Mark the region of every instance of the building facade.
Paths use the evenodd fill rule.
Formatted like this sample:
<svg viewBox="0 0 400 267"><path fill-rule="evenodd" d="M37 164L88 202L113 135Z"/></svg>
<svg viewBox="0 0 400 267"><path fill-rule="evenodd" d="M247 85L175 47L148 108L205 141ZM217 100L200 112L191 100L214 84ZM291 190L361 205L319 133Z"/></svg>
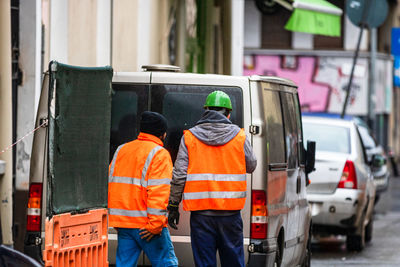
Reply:
<svg viewBox="0 0 400 267"><path fill-rule="evenodd" d="M13 111L0 113L0 122L12 117L14 121L13 134L14 141L24 136L34 128L35 115L40 94L42 73L47 70L48 63L53 59L66 64L85 66L98 66L111 65L116 72L140 71L142 65L155 64L171 64L180 66L182 70L189 72L225 74L230 75L275 75L293 80L299 87L300 99L303 111L340 113L343 106L345 91L350 72L359 29L351 23L344 13L341 18L341 37L330 37L287 31L284 27L292 12L279 5L263 13L256 7L256 0L39 0L11 0L10 10L13 32L17 33L13 41L14 60L13 77ZM400 13L397 1L390 0L390 10L387 20L378 30L378 53L374 70L375 78L371 89L370 33L366 30L361 43L361 53L357 63L347 113L367 118L372 114L375 122L372 126L379 141L386 149L390 148L400 156L400 130L395 126L400 119L400 96L393 84L393 58L390 54L390 33L392 27L400 27ZM19 204L14 206L14 241L16 248L22 248L25 225L27 196L32 136L28 136L15 146L15 159L13 171L9 179L14 179L14 200ZM333 4L344 10L344 0L328 0ZM9 142L1 141L3 145Z"/></svg>
<svg viewBox="0 0 400 267"><path fill-rule="evenodd" d="M245 26L244 71L245 75L275 75L293 80L299 87L299 96L303 112L324 112L341 114L345 100L348 83L358 39L360 28L352 24L345 11L345 1L333 0L327 0L344 11L341 17L341 35L337 37L322 36L305 33L286 31L284 27L292 12L286 8L277 4L274 10L262 13L256 5L257 0L245 1ZM387 149L397 146L398 142L390 133L391 120L395 107L393 102L395 90L393 86L393 58L390 54L390 30L393 26L398 8L396 1L389 1L389 15L385 22L378 30L378 48L376 60L372 60L370 50L372 43L371 30L365 30L361 41L359 58L356 65L346 114L359 116L370 122L372 128L378 141Z"/></svg>

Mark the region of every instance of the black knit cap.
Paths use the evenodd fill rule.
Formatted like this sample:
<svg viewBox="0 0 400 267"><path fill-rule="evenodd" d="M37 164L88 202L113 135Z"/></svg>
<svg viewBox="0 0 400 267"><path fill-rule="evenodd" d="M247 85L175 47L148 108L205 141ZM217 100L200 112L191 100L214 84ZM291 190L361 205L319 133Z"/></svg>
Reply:
<svg viewBox="0 0 400 267"><path fill-rule="evenodd" d="M167 121L165 117L157 112L146 111L141 114L140 130L141 132L151 134L158 137L163 135L167 130Z"/></svg>

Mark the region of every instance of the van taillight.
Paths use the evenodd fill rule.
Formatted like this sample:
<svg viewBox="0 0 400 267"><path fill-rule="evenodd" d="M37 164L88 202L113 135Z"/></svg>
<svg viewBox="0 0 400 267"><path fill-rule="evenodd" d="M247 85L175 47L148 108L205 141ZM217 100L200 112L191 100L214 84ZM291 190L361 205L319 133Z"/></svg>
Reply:
<svg viewBox="0 0 400 267"><path fill-rule="evenodd" d="M251 239L264 239L267 237L268 223L267 216L268 216L267 212L266 201L266 192L263 190L252 190L252 197L251 202L252 206L251 223Z"/></svg>
<svg viewBox="0 0 400 267"><path fill-rule="evenodd" d="M27 223L26 230L28 231L32 231L39 232L41 227L41 214L42 192L42 183L33 183L30 185L29 192L29 196L27 214Z"/></svg>
<svg viewBox="0 0 400 267"><path fill-rule="evenodd" d="M349 160L347 160L344 167L341 178L338 185L338 188L351 189L357 189L357 180L355 168L353 162Z"/></svg>

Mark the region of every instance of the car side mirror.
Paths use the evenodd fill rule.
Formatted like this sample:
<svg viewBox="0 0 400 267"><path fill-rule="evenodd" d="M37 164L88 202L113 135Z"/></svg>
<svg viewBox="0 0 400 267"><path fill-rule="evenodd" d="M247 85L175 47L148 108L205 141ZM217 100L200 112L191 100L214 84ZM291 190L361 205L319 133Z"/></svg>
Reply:
<svg viewBox="0 0 400 267"><path fill-rule="evenodd" d="M315 170L315 160L316 142L314 141L307 141L306 160L305 171L307 175L313 171Z"/></svg>
<svg viewBox="0 0 400 267"><path fill-rule="evenodd" d="M386 158L379 154L374 154L372 157L372 159L370 163L371 166L375 168L379 168L386 164Z"/></svg>

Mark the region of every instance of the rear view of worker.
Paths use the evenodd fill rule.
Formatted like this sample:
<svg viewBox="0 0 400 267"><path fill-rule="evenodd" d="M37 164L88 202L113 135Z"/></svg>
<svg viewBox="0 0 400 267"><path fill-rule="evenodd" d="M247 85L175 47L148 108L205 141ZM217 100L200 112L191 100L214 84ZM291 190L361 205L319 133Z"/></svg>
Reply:
<svg viewBox="0 0 400 267"><path fill-rule="evenodd" d="M179 214L178 207L183 195L183 209L191 212L190 220L191 242L195 264L199 267L208 266L217 266L216 256L217 250L220 257L221 265L231 267L244 266L243 233L243 225L240 210L244 207L246 198L246 172L250 173L255 170L257 162L250 143L242 129L232 123L229 119L232 106L229 96L221 91L215 91L208 95L204 106L205 111L196 126L184 132L180 145L176 161L171 184L171 191L168 208L169 212L168 222L171 227L176 229L179 222Z"/></svg>
<svg viewBox="0 0 400 267"><path fill-rule="evenodd" d="M178 261L175 255L167 225L167 207L170 190L170 183L172 176L172 162L169 152L162 147L166 136L167 120L159 113L146 111L141 115L140 133L137 139L119 146L114 155L110 165L108 191L109 226L117 228L118 234L118 245L116 259L116 266L137 266L139 256L143 250L151 262L152 266L178 266Z"/></svg>

